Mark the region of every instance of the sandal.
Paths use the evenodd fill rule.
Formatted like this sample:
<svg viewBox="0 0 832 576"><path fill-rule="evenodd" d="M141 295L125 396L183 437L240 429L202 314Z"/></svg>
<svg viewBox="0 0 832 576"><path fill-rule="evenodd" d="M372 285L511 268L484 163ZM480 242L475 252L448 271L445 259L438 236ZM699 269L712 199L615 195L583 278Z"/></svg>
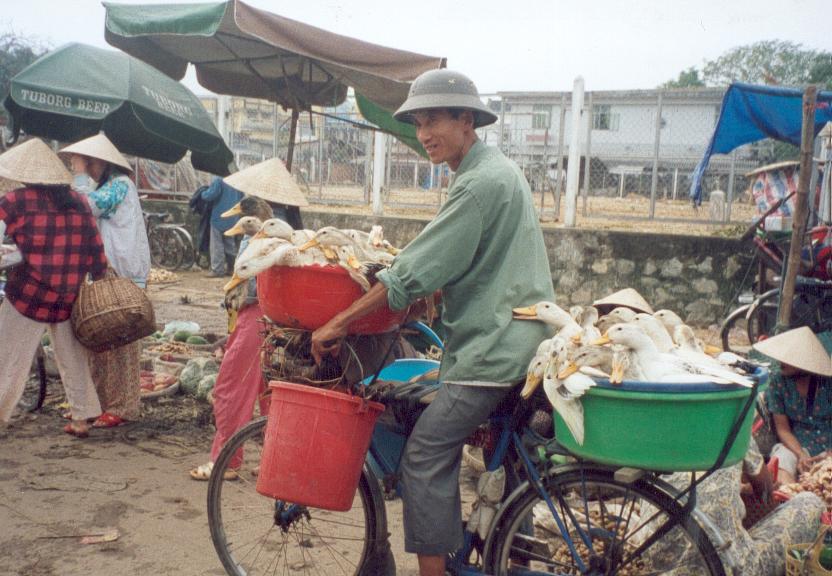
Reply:
<svg viewBox="0 0 832 576"><path fill-rule="evenodd" d="M212 461L192 469L189 473L192 479L199 481L209 481L214 465ZM225 481L232 481L237 479L238 475L236 471L231 469L229 469L224 472L223 477Z"/></svg>
<svg viewBox="0 0 832 576"><path fill-rule="evenodd" d="M108 412L104 412L93 422L92 426L96 428L110 428L119 426L124 424L127 422L125 420L118 416Z"/></svg>
<svg viewBox="0 0 832 576"><path fill-rule="evenodd" d="M77 426L74 422L70 422L64 426L63 431L68 434L74 436L78 438L87 438L89 435L89 429L86 427L82 428Z"/></svg>

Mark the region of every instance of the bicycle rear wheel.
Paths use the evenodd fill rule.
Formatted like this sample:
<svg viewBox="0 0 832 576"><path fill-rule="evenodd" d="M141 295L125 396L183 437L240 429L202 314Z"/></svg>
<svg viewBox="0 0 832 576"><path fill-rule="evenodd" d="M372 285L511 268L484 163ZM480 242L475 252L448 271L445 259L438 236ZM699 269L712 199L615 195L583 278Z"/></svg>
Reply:
<svg viewBox="0 0 832 576"><path fill-rule="evenodd" d="M790 324L791 328L807 326L817 333L832 329L832 298L827 297L832 291L825 292L821 290L797 286L792 301ZM748 312L747 327L749 340L753 343L764 337L772 336L777 325L780 295L779 289L772 289L762 295L753 302Z"/></svg>
<svg viewBox="0 0 832 576"><path fill-rule="evenodd" d="M663 574L684 575L725 575L724 570L715 548L703 530L690 516L686 516L680 506L668 492L648 480L643 479L628 483L617 481L612 470L574 467L554 473L546 482L546 491L588 571L592 575ZM492 573L500 576L530 574L577 575L581 572L564 539L546 502L535 489L530 487L510 504L492 529L493 539L488 548L486 561ZM580 539L578 526L590 542L594 553ZM667 522L673 518L680 518L681 522L669 528Z"/></svg>
<svg viewBox="0 0 832 576"><path fill-rule="evenodd" d="M185 247L183 241L173 230L159 226L151 227L148 238L151 262L154 266L158 266L168 270L175 270L180 267L184 256Z"/></svg>
<svg viewBox="0 0 832 576"><path fill-rule="evenodd" d="M189 232L184 227L177 225L170 228L179 239L182 246L183 256L178 268L184 270L190 270L196 262L196 256L192 238Z"/></svg>
<svg viewBox="0 0 832 576"><path fill-rule="evenodd" d="M212 541L220 559L228 574L234 576L254 576L265 574L380 575L395 574L395 567L387 538L386 520L383 501L378 483L365 467L352 508L346 512L327 511L276 500L257 493L255 487L260 464L266 420L265 416L250 423L237 432L226 444L217 459L208 487L208 515ZM233 461L242 458L239 464Z"/></svg>

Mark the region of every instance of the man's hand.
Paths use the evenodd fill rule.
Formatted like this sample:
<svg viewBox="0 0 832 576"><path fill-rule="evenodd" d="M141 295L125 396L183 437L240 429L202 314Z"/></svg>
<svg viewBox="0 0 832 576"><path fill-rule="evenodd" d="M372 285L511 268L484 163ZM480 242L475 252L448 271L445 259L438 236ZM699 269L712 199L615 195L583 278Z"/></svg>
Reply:
<svg viewBox="0 0 832 576"><path fill-rule="evenodd" d="M327 355L338 356L343 338L347 335L347 327L341 325L337 316L325 325L319 328L312 333L311 342L311 352L316 364L320 365L322 358Z"/></svg>

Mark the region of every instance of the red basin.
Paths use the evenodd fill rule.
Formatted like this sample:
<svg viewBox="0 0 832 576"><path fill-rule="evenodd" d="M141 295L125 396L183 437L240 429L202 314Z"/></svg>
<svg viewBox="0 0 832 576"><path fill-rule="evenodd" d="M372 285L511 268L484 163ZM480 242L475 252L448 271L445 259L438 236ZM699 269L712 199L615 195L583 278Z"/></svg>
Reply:
<svg viewBox="0 0 832 576"><path fill-rule="evenodd" d="M338 266L326 266L312 265L303 267L273 267L257 275L257 288L260 305L266 315L273 321L281 325L309 330L320 328L339 312L345 309L365 292L352 280L347 272ZM376 334L390 331L402 323L407 311L394 312L386 306L349 325L349 334Z"/></svg>

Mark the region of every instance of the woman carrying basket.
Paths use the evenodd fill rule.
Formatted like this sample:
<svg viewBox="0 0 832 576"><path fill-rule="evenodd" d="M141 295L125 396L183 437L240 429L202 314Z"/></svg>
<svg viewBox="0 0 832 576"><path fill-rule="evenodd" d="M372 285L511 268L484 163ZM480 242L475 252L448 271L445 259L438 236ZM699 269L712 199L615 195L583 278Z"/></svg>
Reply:
<svg viewBox="0 0 832 576"><path fill-rule="evenodd" d="M30 366L44 330L48 328L55 351L56 361L73 417L73 421L64 428L65 432L80 437L88 436L87 420L102 413L87 361L87 351L77 340L68 321L82 282L89 273L95 280L104 274L107 264L101 237L89 208L81 196L69 188L73 178L58 157L41 140L33 139L0 155L0 176L24 185L0 198L0 218L6 225L6 233L14 239L23 257L22 264L10 270L6 290L6 298L0 305L0 367L0 422L8 422L23 393Z"/></svg>
<svg viewBox="0 0 832 576"><path fill-rule="evenodd" d="M99 134L64 148L60 153L69 155L79 190L84 191L91 210L97 220L109 264L119 276L128 278L144 289L150 268L150 251L137 189L128 175L132 170L128 162L104 134ZM98 428L113 427L138 418L140 411L140 365L141 347L140 340L110 351L95 353L91 358L92 374L104 412L92 425ZM85 187L82 181L85 173L91 181Z"/></svg>

